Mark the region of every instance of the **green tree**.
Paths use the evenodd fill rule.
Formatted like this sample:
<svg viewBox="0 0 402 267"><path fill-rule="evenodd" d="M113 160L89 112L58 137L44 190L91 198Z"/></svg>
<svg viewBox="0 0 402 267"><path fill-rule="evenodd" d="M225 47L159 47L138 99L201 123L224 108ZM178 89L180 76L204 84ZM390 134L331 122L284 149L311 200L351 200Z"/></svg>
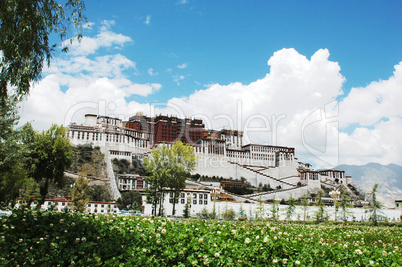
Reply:
<svg viewBox="0 0 402 267"><path fill-rule="evenodd" d="M307 216L308 212L308 208L309 206L307 195L303 195L302 200L301 198L301 203L303 211L303 221L306 221Z"/></svg>
<svg viewBox="0 0 402 267"><path fill-rule="evenodd" d="M149 174L147 181L149 185L148 196L148 201L153 204L154 215L156 215L157 206L158 202L162 204L163 200L162 201L166 186L172 194L173 208L172 215L175 215L175 205L179 198L181 192L185 187L185 182L187 177L190 177L190 172L195 168L197 160L191 145L184 145L180 140L171 147L165 144L160 145L157 149L152 150L150 158L144 159L144 165L146 170ZM158 208L162 211L162 205Z"/></svg>
<svg viewBox="0 0 402 267"><path fill-rule="evenodd" d="M317 222L321 222L324 221L325 217L325 206L323 202L322 198L324 194L325 193L321 190L319 190L318 193L316 205L318 208L315 215L316 215L316 220Z"/></svg>
<svg viewBox="0 0 402 267"><path fill-rule="evenodd" d="M278 215L279 211L279 205L278 207L279 201L276 200L275 197L272 199L272 204L271 208L272 218L274 221L278 220L279 214Z"/></svg>
<svg viewBox="0 0 402 267"><path fill-rule="evenodd" d="M111 196L109 191L106 186L102 185L93 185L89 187L89 191L88 192L90 200L93 201L108 202L111 200Z"/></svg>
<svg viewBox="0 0 402 267"><path fill-rule="evenodd" d="M27 180L27 172L26 163L28 150L27 145L31 142L31 138L33 135L33 131L30 124L26 124L22 128L18 129L15 128L19 120L16 100L8 99L0 106L0 204L7 205L17 199L19 191Z"/></svg>
<svg viewBox="0 0 402 267"><path fill-rule="evenodd" d="M185 145L180 141L178 141L171 147L170 162L170 173L167 184L172 193L173 204L172 215L175 215L175 206L178 201L181 192L185 187L186 183L186 179L191 176L191 172L195 169L197 162L197 158L195 155L193 147L189 144Z"/></svg>
<svg viewBox="0 0 402 267"><path fill-rule="evenodd" d="M87 205L89 201L89 197L88 193L89 187L88 185L89 181L80 174L76 180L74 185L72 189L72 200L74 208L77 212L84 213L86 210Z"/></svg>
<svg viewBox="0 0 402 267"><path fill-rule="evenodd" d="M242 202L240 205L239 216L242 218L240 219L245 219L247 216L246 211L243 207Z"/></svg>
<svg viewBox="0 0 402 267"><path fill-rule="evenodd" d="M166 188L168 176L170 175L168 155L170 153L169 149L166 145L162 145L156 149L152 150L151 154L149 158L144 158L144 163L145 169L148 174L147 179L148 186L147 191L147 202L152 203L153 209L153 213L156 217L157 211L157 206L163 194L165 186Z"/></svg>
<svg viewBox="0 0 402 267"><path fill-rule="evenodd" d="M330 192L329 191L329 195L333 198L334 204L334 221L338 220L337 219L337 215L339 208L338 198L340 197L341 193L339 190L334 190Z"/></svg>
<svg viewBox="0 0 402 267"><path fill-rule="evenodd" d="M20 196L22 199L22 203L23 207L27 207L30 208L33 201L40 198L40 194L39 185L33 178L27 178L20 191Z"/></svg>
<svg viewBox="0 0 402 267"><path fill-rule="evenodd" d="M229 210L226 206L226 208L222 215L224 220L226 221L230 221L234 220L236 215L235 211L231 208Z"/></svg>
<svg viewBox="0 0 402 267"><path fill-rule="evenodd" d="M286 213L286 220L291 220L295 212L296 206L295 208L296 201L292 196L292 194L287 202L288 206Z"/></svg>
<svg viewBox="0 0 402 267"><path fill-rule="evenodd" d="M142 198L141 194L137 191L128 191L122 193L120 198L117 201L118 206L120 210L140 210L142 205Z"/></svg>
<svg viewBox="0 0 402 267"><path fill-rule="evenodd" d="M190 205L186 202L183 212L183 217L185 218L189 218L190 216Z"/></svg>
<svg viewBox="0 0 402 267"><path fill-rule="evenodd" d="M265 213L265 208L264 203L261 199L261 195L259 198L259 202L257 204L256 213L256 217L261 218L263 218ZM242 205L241 208L242 210ZM242 211L241 213L243 213Z"/></svg>
<svg viewBox="0 0 402 267"><path fill-rule="evenodd" d="M48 190L50 183L55 183L59 188L63 186L64 171L71 165L72 152L70 143L66 133L67 129L62 126L52 125L49 130L34 134L34 140L30 147L31 148L30 155L30 174L39 184L41 197L40 204L43 204L46 196L48 194Z"/></svg>
<svg viewBox="0 0 402 267"><path fill-rule="evenodd" d="M78 31L77 36L80 40L82 26L85 19L83 15L85 8L83 1L79 0L64 0L64 7L58 0L1 0L0 5L0 51L2 52L0 58L0 105L5 103L9 96L9 88L15 89L15 94L11 95L17 99L29 93L30 83L39 79L45 59L49 65L56 44L50 44L50 35L54 33L59 35L62 40L67 38L70 33L71 23ZM62 50L67 52L67 47Z"/></svg>
<svg viewBox="0 0 402 267"><path fill-rule="evenodd" d="M350 198L346 192L342 187L341 190L341 198L338 204L340 209L341 209L343 220L345 223L347 220L347 216L350 215L349 208L353 207L353 205L349 203Z"/></svg>
<svg viewBox="0 0 402 267"><path fill-rule="evenodd" d="M378 201L376 195L378 189L378 185L376 182L373 187L371 192L369 195L369 204L368 209L371 214L369 219L373 222L374 225L377 225L380 211L383 206L381 202Z"/></svg>

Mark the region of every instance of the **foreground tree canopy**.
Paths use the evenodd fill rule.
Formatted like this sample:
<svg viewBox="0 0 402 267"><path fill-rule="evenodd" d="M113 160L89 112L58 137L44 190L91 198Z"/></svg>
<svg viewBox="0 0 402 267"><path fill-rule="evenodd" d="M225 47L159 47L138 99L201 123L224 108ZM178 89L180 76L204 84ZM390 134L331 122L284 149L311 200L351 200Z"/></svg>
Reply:
<svg viewBox="0 0 402 267"><path fill-rule="evenodd" d="M66 129L62 126L52 125L50 129L41 133L36 133L30 146L30 165L29 163L30 175L40 184L40 193L42 198L40 202L42 205L48 192L49 184L54 183L60 187L63 185L64 171L71 165L72 159L72 148L66 133Z"/></svg>
<svg viewBox="0 0 402 267"><path fill-rule="evenodd" d="M28 125L22 129L15 129L15 127L18 122L17 110L15 108L15 100L8 99L3 105L0 105L0 203L7 205L9 201L16 199L18 197L19 191L23 186L24 183L27 178L27 172L25 167L27 152L25 143L23 139L25 135L25 130L29 131L29 126Z"/></svg>
<svg viewBox="0 0 402 267"><path fill-rule="evenodd" d="M167 188L172 193L173 209L173 215L175 215L175 204L179 197L181 192L185 187L185 180L190 177L190 173L195 169L197 161L197 157L196 157L192 146L188 144L184 145L180 140L170 147L166 144L162 144L156 149L152 150L150 159L144 158L144 165L146 170L149 174L147 181L150 187L148 199L153 205L154 213L156 216L156 207L158 203L163 197L163 193ZM160 213L162 209L160 205Z"/></svg>
<svg viewBox="0 0 402 267"><path fill-rule="evenodd" d="M8 99L0 107L0 204L6 205L15 200L18 196L22 196L27 202L31 202L33 198L37 197L36 190L38 186L34 183L39 183L43 202L48 190L49 183L53 182L62 186L65 169L71 164L72 152L68 137L66 135L66 129L61 126L54 125L47 131L40 133L35 132L29 122L20 128L16 127L19 119L17 112L15 99Z"/></svg>
<svg viewBox="0 0 402 267"><path fill-rule="evenodd" d="M45 59L48 63L57 44L51 44L49 40L52 34L58 34L62 40L67 38L72 24L75 28L80 30L85 19L83 15L85 8L83 1L79 0L67 0L63 1L49 0L1 0L0 6L0 105L10 96L8 91L9 87L15 88L15 97L19 99L28 93L30 88L30 82L39 80ZM81 38L81 34L79 32L76 37ZM67 51L67 47L62 50Z"/></svg>

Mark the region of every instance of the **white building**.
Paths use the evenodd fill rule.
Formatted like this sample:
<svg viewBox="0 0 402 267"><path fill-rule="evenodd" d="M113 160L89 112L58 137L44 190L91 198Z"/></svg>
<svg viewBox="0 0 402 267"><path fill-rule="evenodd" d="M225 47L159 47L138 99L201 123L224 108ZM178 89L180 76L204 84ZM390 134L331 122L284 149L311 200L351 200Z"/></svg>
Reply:
<svg viewBox="0 0 402 267"><path fill-rule="evenodd" d="M180 194L180 196L175 205L176 215L178 216L182 216L186 207L186 203L188 204L189 212L190 216L194 217L204 209L211 210L213 206L213 200L211 197L211 190L193 189L184 189ZM165 192L164 195L162 204L163 208L163 215L172 215L173 207L173 196L171 192ZM147 215L152 215L152 204L142 201L145 203L144 214ZM157 214L159 210L159 204L157 210L158 208Z"/></svg>
<svg viewBox="0 0 402 267"><path fill-rule="evenodd" d="M194 172L203 175L237 179L245 178L253 186L265 185L282 190L282 194L298 198L310 190L316 191L324 183L333 185L340 184L346 185L351 182L351 177L345 176L344 171L325 170L318 172L313 170L310 164L298 162L295 153L295 149L291 147L253 144L243 145L242 140L243 132L223 129L219 131L211 130L204 130L203 137L192 143L194 151L198 158L198 164ZM167 122L159 127L158 135L154 134L153 130L156 124L152 119L139 114L135 116L128 123L116 118L87 114L83 125L70 124L68 134L73 145L92 144L100 147L102 152L108 155L109 160L114 158L132 160L132 158L142 159L148 156L150 151L157 146L156 138L162 138L171 134L172 129ZM135 185L135 179L128 179L124 181L118 179L117 183L120 190L132 190ZM275 196L275 192L267 192L262 195L258 194L259 198L266 200L271 199ZM203 130L202 120L197 120L197 131ZM162 123L160 119L157 123Z"/></svg>
<svg viewBox="0 0 402 267"><path fill-rule="evenodd" d="M117 177L117 186L120 191L140 190L144 190L149 187L144 178L144 177L134 174L118 174Z"/></svg>

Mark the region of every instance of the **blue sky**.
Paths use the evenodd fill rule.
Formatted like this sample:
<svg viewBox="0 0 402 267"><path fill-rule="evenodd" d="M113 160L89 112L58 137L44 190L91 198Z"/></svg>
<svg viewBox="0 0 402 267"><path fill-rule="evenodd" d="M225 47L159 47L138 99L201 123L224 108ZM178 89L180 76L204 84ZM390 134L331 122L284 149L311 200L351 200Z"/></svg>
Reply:
<svg viewBox="0 0 402 267"><path fill-rule="evenodd" d="M320 48L328 48L331 54L330 60L339 62L342 74L347 78L343 87L346 94L353 87L364 86L373 81L389 78L393 71L393 66L401 60L402 26L402 3L398 1L193 1L189 0L184 3L177 1L91 1L86 1L88 20L99 24L102 20L112 20L116 21L115 31L131 37L134 42L124 47L125 55L136 62L138 70L135 80L143 83L150 82L162 83L165 87L157 93L146 98L135 98L139 102L166 101L172 97L186 96L198 89L204 89L204 85L215 83L226 84L238 81L246 84L264 76L269 69L266 63L273 53L283 48L294 48L300 53L309 58ZM160 75L150 77L146 72L150 67ZM173 75L184 76L179 85L172 79ZM178 70L177 66L187 63L187 68ZM149 15L149 24L144 23ZM172 74L168 73L167 69L172 69Z"/></svg>
<svg viewBox="0 0 402 267"><path fill-rule="evenodd" d="M127 119L138 111L151 115L159 113L201 118L209 129L233 128L245 131L243 143L257 143L295 147L299 160L309 162L318 167L330 167L339 164L364 164L370 162L402 164L402 145L399 135L402 130L402 110L399 103L402 95L402 1L217 1L185 0L172 1L86 0L88 23L81 43L74 42L67 54L59 52L55 54L50 67L44 69L42 80L32 86L31 93L21 107L21 123L31 121L37 130L47 129L53 123L67 125L71 122L83 123L84 113L94 113Z"/></svg>

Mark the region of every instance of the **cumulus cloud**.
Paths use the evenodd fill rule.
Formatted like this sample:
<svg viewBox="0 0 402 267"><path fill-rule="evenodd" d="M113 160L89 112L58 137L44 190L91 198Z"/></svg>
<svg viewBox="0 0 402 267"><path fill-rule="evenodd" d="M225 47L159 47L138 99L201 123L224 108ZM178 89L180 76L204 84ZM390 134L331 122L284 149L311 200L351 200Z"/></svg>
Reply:
<svg viewBox="0 0 402 267"><path fill-rule="evenodd" d="M117 114L128 114L128 107L144 108L149 110L149 105L127 103L126 99L134 95L141 96L147 96L159 90L162 86L157 83L138 84L131 80L125 75L128 71L136 73L136 63L119 53L112 52L116 45L122 45L132 40L130 37L115 33L110 30L115 21L103 21L100 29L100 33L93 38L85 37L82 43L74 43L72 51L64 57L55 59L50 66L44 68L44 78L32 87L28 98L22 103L21 112L21 124L31 120L35 128L40 130L48 128L52 123L67 124L73 121L81 121L85 112L97 113L106 115L109 111ZM110 54L102 54L97 51L102 47L110 47ZM98 56L94 57L95 52Z"/></svg>
<svg viewBox="0 0 402 267"><path fill-rule="evenodd" d="M370 126L376 124L384 118L389 118L397 116L402 116L402 111L400 103L400 99L402 99L402 62L395 66L395 70L392 77L387 80L380 81L371 83L367 86L362 88L353 88L345 99L339 104L342 111L341 118L341 126L344 127L351 125L349 124L357 123L362 126Z"/></svg>
<svg viewBox="0 0 402 267"><path fill-rule="evenodd" d="M402 164L402 145L398 134L402 131L402 112L398 105L402 90L402 63L396 65L394 75L387 80L374 82L365 87L355 88L338 103L335 99L343 95L342 86L345 80L338 63L329 60L330 52L326 49L319 49L310 59L293 49L283 49L274 53L268 61L270 72L263 77L249 84L244 84L237 82L224 85L213 84L186 97L170 99L167 103L142 104L127 100L133 95L146 96L161 89L161 84L137 84L124 76L124 71L136 68L136 63L119 54L107 55L91 58L77 54L70 60L59 60L57 65L50 68L46 77L32 88L30 96L23 106L24 121L34 120L44 128L52 122L60 123L79 122L83 120L83 115L88 112L120 117L125 119L139 111L149 115L154 115L159 113L199 118L203 119L207 128L227 128L243 130L245 142L295 147L299 160L312 163L319 167L331 167L341 163L362 164L373 161L385 164L392 162ZM173 69L166 70L178 84L187 77L183 75L173 75ZM346 132L343 127L357 125L351 132ZM147 74L155 75L154 70L150 67ZM105 32L110 25L103 25Z"/></svg>
<svg viewBox="0 0 402 267"><path fill-rule="evenodd" d="M130 114L129 106L142 109L149 112L150 106L132 103L127 103L126 98L135 95L146 96L153 93L161 88L161 84L136 84L126 79L110 79L106 77L101 78L75 79L69 77L50 74L37 84L32 87L29 98L22 103L21 118L21 122L33 121L35 128L40 129L46 129L53 123L64 124L68 124L73 121L76 122L81 122L85 113L93 113L105 115L117 114L119 116L124 116ZM65 85L69 89L64 92L60 89Z"/></svg>
<svg viewBox="0 0 402 267"><path fill-rule="evenodd" d="M69 46L69 52L74 55L85 55L94 54L99 48L106 47L123 47L127 43L134 42L131 38L122 34L118 34L111 31L110 28L116 23L113 21L103 20L101 28L100 26L99 32L95 37L91 37L85 36L78 42L75 38L70 45L70 40L64 41L62 45L65 46Z"/></svg>
<svg viewBox="0 0 402 267"><path fill-rule="evenodd" d="M339 64L329 60L329 50L319 49L310 60L293 49L283 49L274 53L268 62L271 71L263 78L249 84L235 83L226 85L214 84L203 90L197 91L185 98L173 98L168 103L169 107L165 113L201 117L209 128L228 128L244 130L245 142L290 146L296 148L296 153L300 160L311 162L318 167L332 167L342 163L357 164L365 164L372 161L385 164L394 163L402 164L402 146L399 141L398 130L392 130L401 128L402 109L398 106L402 91L402 72L401 63L396 66L394 75L387 80L372 83L365 88L354 88L339 104L334 100L343 94L342 85L345 79L341 74ZM342 130L342 128L357 123L358 127L351 133Z"/></svg>

